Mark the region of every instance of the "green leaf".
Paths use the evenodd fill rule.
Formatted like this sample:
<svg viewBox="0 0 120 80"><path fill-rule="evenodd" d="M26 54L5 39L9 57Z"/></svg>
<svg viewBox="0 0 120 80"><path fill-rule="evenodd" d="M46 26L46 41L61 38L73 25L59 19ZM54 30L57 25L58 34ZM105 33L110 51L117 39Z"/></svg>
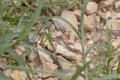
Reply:
<svg viewBox="0 0 120 80"><path fill-rule="evenodd" d="M19 33L17 32L9 32L4 35L0 37L0 43L9 43L10 42L15 38L19 36Z"/></svg>
<svg viewBox="0 0 120 80"><path fill-rule="evenodd" d="M30 22L29 22L26 24L24 29L22 33L18 39L18 41L21 41L22 40L27 36L31 29L38 20L40 16L39 16L41 11L44 4L44 0L40 0L38 6L38 7L35 12L35 14L34 12L31 18Z"/></svg>
<svg viewBox="0 0 120 80"><path fill-rule="evenodd" d="M52 1L50 2L45 3L44 8L49 8L55 5L64 6L68 5L68 2L67 1L57 2Z"/></svg>
<svg viewBox="0 0 120 80"><path fill-rule="evenodd" d="M111 75L107 75L101 78L97 79L98 80L120 80L120 74L109 74Z"/></svg>
<svg viewBox="0 0 120 80"><path fill-rule="evenodd" d="M12 80L9 78L4 74L0 71L0 80Z"/></svg>
<svg viewBox="0 0 120 80"><path fill-rule="evenodd" d="M118 64L117 73L120 73L120 54L118 57Z"/></svg>
<svg viewBox="0 0 120 80"><path fill-rule="evenodd" d="M87 62L83 67L79 67L78 71L76 72L75 73L70 80L77 80L77 78L82 72L83 71L87 68L91 61L89 62Z"/></svg>
<svg viewBox="0 0 120 80"><path fill-rule="evenodd" d="M59 77L63 79L61 80L68 80L65 75L67 73L69 73L73 71L68 69L67 69L63 69L61 70L57 70L53 72L53 74L61 76Z"/></svg>
<svg viewBox="0 0 120 80"><path fill-rule="evenodd" d="M11 22L9 23L17 24L19 22L19 18L17 17L12 18L10 17L8 17L6 16L1 18L5 21Z"/></svg>
<svg viewBox="0 0 120 80"><path fill-rule="evenodd" d="M5 65L1 63L0 64L0 68L7 69L17 70L22 71L26 71L30 73L32 69L33 72L42 72L42 70L38 69L29 68L24 66L19 66L9 65Z"/></svg>
<svg viewBox="0 0 120 80"><path fill-rule="evenodd" d="M7 50L10 54L10 56L11 54L13 58L20 64L24 66L25 66L25 62L24 62L22 57L15 52L12 48L10 48Z"/></svg>

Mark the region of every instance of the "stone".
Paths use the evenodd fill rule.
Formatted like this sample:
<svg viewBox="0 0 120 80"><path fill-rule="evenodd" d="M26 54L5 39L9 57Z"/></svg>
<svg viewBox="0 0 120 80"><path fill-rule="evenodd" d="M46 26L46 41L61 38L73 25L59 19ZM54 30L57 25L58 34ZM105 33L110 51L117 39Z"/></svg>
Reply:
<svg viewBox="0 0 120 80"><path fill-rule="evenodd" d="M111 11L111 16L110 17L115 20L116 19L120 19L120 13L118 11L117 13L113 11L112 13Z"/></svg>
<svg viewBox="0 0 120 80"><path fill-rule="evenodd" d="M74 51L78 51L82 52L82 47L80 43L76 43L73 45L68 46Z"/></svg>
<svg viewBox="0 0 120 80"><path fill-rule="evenodd" d="M53 63L53 61L50 56L51 55L48 55L45 51L41 51L44 49L39 45L37 46L38 50L38 54L42 57L43 57L50 62Z"/></svg>
<svg viewBox="0 0 120 80"><path fill-rule="evenodd" d="M15 70L9 75L11 76L13 80L26 80L27 78L27 76L24 71L21 71Z"/></svg>
<svg viewBox="0 0 120 80"><path fill-rule="evenodd" d="M80 17L81 11L79 10L74 10L73 12L76 16Z"/></svg>
<svg viewBox="0 0 120 80"><path fill-rule="evenodd" d="M62 32L60 31L57 31L53 32L51 36L52 36L52 38L62 37L60 36L62 36Z"/></svg>
<svg viewBox="0 0 120 80"><path fill-rule="evenodd" d="M120 30L120 20L107 20L105 28L106 27L109 26L107 27L112 27L112 30L116 31Z"/></svg>
<svg viewBox="0 0 120 80"><path fill-rule="evenodd" d="M118 7L120 10L120 1L118 1L114 3L115 5L116 10Z"/></svg>
<svg viewBox="0 0 120 80"><path fill-rule="evenodd" d="M103 0L99 2L100 9L101 8L102 8L112 5L115 0L107 0L103 1Z"/></svg>
<svg viewBox="0 0 120 80"><path fill-rule="evenodd" d="M96 2L91 2L93 1L89 2L86 8L86 14L89 15L96 13L97 9L98 11L98 6Z"/></svg>
<svg viewBox="0 0 120 80"><path fill-rule="evenodd" d="M56 49L56 53L60 54L60 55L64 56L69 59L73 60L77 60L78 56L81 56L77 54L70 51L61 45L57 44Z"/></svg>
<svg viewBox="0 0 120 80"><path fill-rule="evenodd" d="M120 45L120 37L116 38L118 39L113 39L112 46L115 46L113 47L118 48Z"/></svg>
<svg viewBox="0 0 120 80"><path fill-rule="evenodd" d="M96 15L90 15L92 16L88 16L84 21L85 30L90 32L94 30L95 30L95 26L99 25L98 24L96 19Z"/></svg>
<svg viewBox="0 0 120 80"><path fill-rule="evenodd" d="M59 80L59 78L54 78L50 77L52 78L43 79L46 80Z"/></svg>
<svg viewBox="0 0 120 80"><path fill-rule="evenodd" d="M70 70L70 72L65 74L67 78L68 76L68 78L71 77L73 75L76 69L71 62L70 62L64 58L60 56L58 56L58 59L62 68L62 69L66 69Z"/></svg>
<svg viewBox="0 0 120 80"><path fill-rule="evenodd" d="M100 18L105 19L106 18L106 14L100 10L99 11L98 9L97 14Z"/></svg>
<svg viewBox="0 0 120 80"><path fill-rule="evenodd" d="M55 24L56 28L58 27L59 28L64 30L64 28L66 32L70 32L69 35L70 33L69 38L70 36L69 41L69 42L74 43L76 35L75 31L74 31L68 23L62 20L57 18L54 18L52 19ZM62 18L66 20L77 30L78 30L78 23L77 18L72 11L63 11L61 15L61 19ZM57 21L57 25L56 23Z"/></svg>
<svg viewBox="0 0 120 80"><path fill-rule="evenodd" d="M12 70L10 69L8 69L4 71L4 74L9 77L10 77L10 75L12 72Z"/></svg>
<svg viewBox="0 0 120 80"><path fill-rule="evenodd" d="M85 79L81 76L80 76L76 79L79 80L83 80Z"/></svg>

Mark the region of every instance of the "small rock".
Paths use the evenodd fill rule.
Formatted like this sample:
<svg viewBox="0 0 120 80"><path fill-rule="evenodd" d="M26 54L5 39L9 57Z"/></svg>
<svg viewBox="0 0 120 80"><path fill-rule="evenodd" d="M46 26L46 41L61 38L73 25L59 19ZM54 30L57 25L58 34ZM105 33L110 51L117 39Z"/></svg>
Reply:
<svg viewBox="0 0 120 80"><path fill-rule="evenodd" d="M107 11L106 14L106 20L110 18L111 14L111 12Z"/></svg>
<svg viewBox="0 0 120 80"><path fill-rule="evenodd" d="M97 22L97 24L100 24L100 18L101 17L97 16L95 18Z"/></svg>
<svg viewBox="0 0 120 80"><path fill-rule="evenodd" d="M54 75L51 74L51 73L56 70L57 70L58 66L52 62L52 63L45 58L41 56L40 55L40 59L42 64L40 65L39 66L39 67L43 72L37 74L42 78L46 78Z"/></svg>
<svg viewBox="0 0 120 80"><path fill-rule="evenodd" d="M49 61L49 62L53 63L53 61L50 56L51 55L47 54L44 50L43 52L43 48L39 45L36 47L40 50L38 50L39 55L43 57Z"/></svg>
<svg viewBox="0 0 120 80"><path fill-rule="evenodd" d="M114 30L116 31L120 30L120 20L107 20L106 24L106 28L108 25L108 27L112 27L113 32Z"/></svg>
<svg viewBox="0 0 120 80"><path fill-rule="evenodd" d="M73 50L76 51L82 51L82 47L80 43L76 43L73 45L68 46Z"/></svg>
<svg viewBox="0 0 120 80"><path fill-rule="evenodd" d="M43 69L42 70L48 73L52 73L53 71L57 70L57 65L49 62L45 62L47 63L43 63L42 67Z"/></svg>
<svg viewBox="0 0 120 80"><path fill-rule="evenodd" d="M24 46L16 45L15 48L20 50L21 52L25 52L26 50Z"/></svg>
<svg viewBox="0 0 120 80"><path fill-rule="evenodd" d="M6 70L5 69L4 74L9 77L10 77L10 75L12 72L12 70L10 69Z"/></svg>
<svg viewBox="0 0 120 80"><path fill-rule="evenodd" d="M85 79L81 76L80 76L76 79L79 80L83 80Z"/></svg>
<svg viewBox="0 0 120 80"><path fill-rule="evenodd" d="M77 55L77 54L70 51L64 47L58 44L57 43L56 49L56 53L57 53L68 58L72 60L76 60L78 56L79 56L81 55Z"/></svg>
<svg viewBox="0 0 120 80"><path fill-rule="evenodd" d="M43 79L46 80L59 80L59 78L46 78L48 79Z"/></svg>
<svg viewBox="0 0 120 80"><path fill-rule="evenodd" d="M73 13L77 16L78 20L80 19L81 15L81 11L79 10L74 10ZM86 16L88 15L84 14L84 20L88 17Z"/></svg>
<svg viewBox="0 0 120 80"><path fill-rule="evenodd" d="M112 15L111 13L111 18L115 20L116 19L120 19L120 13L119 12L117 13L113 11L112 13L111 11Z"/></svg>
<svg viewBox="0 0 120 80"><path fill-rule="evenodd" d="M81 13L81 11L79 10L74 10L73 12L76 16L80 17Z"/></svg>
<svg viewBox="0 0 120 80"><path fill-rule="evenodd" d="M36 79L39 80L43 80L40 78Z"/></svg>
<svg viewBox="0 0 120 80"><path fill-rule="evenodd" d="M66 77L70 77L74 74L75 70L75 67L73 67L73 64L68 61L64 58L60 56L58 58L61 65L63 69L70 69L72 71L68 73L67 72Z"/></svg>
<svg viewBox="0 0 120 80"><path fill-rule="evenodd" d="M56 29L61 31L65 31L65 28L61 23L59 19L53 18L52 20L55 25Z"/></svg>
<svg viewBox="0 0 120 80"><path fill-rule="evenodd" d="M9 75L11 76L13 80L26 80L27 76L25 73L26 72L15 70Z"/></svg>
<svg viewBox="0 0 120 80"><path fill-rule="evenodd" d="M62 32L60 31L56 31L54 32L53 32L51 36L53 37L51 38L54 38L62 36Z"/></svg>
<svg viewBox="0 0 120 80"><path fill-rule="evenodd" d="M58 59L63 69L71 69L73 66L73 64L69 62L69 61L64 58L60 56L59 55Z"/></svg>
<svg viewBox="0 0 120 80"><path fill-rule="evenodd" d="M65 29L66 32L70 32L69 38L70 36L69 41L73 43L74 43L76 34L75 32L68 23L60 19L55 18L51 19L56 22L57 20L57 23L56 28L58 26L59 28L64 29ZM72 26L77 30L78 30L78 22L76 17L72 11L63 11L61 15L61 18L63 18L69 22L69 24L70 22ZM58 23L59 23L60 24L58 24Z"/></svg>
<svg viewBox="0 0 120 80"><path fill-rule="evenodd" d="M100 10L98 11L97 12L98 16L103 19L107 18L104 16L106 16L105 13Z"/></svg>
<svg viewBox="0 0 120 80"><path fill-rule="evenodd" d="M120 37L118 38L113 40L112 45L113 46L116 48L120 46Z"/></svg>
<svg viewBox="0 0 120 80"><path fill-rule="evenodd" d="M96 15L90 15L92 16L88 16L85 20L84 22L85 28L86 31L90 31L90 32L94 30L95 30L95 26L99 25L97 24L97 20L95 19Z"/></svg>
<svg viewBox="0 0 120 80"><path fill-rule="evenodd" d="M93 40L89 40L88 43L90 45L94 44L94 41Z"/></svg>
<svg viewBox="0 0 120 80"><path fill-rule="evenodd" d="M98 10L98 6L96 2L89 2L86 8L86 14L89 15L93 14L94 13Z"/></svg>
<svg viewBox="0 0 120 80"><path fill-rule="evenodd" d="M21 79L22 80L26 80L27 78L27 76L25 72L24 71L20 71L20 75L19 75Z"/></svg>
<svg viewBox="0 0 120 80"><path fill-rule="evenodd" d="M100 9L101 8L102 8L112 5L115 0L107 0L103 1L103 0L99 2Z"/></svg>
<svg viewBox="0 0 120 80"><path fill-rule="evenodd" d="M26 50L24 46L16 45L15 47L15 51L20 55L22 55Z"/></svg>
<svg viewBox="0 0 120 80"><path fill-rule="evenodd" d="M29 41L32 45L33 44L37 41L38 37L37 35L33 33L29 33Z"/></svg>
<svg viewBox="0 0 120 80"><path fill-rule="evenodd" d="M116 10L118 7L120 10L120 1L118 1L114 3L115 5Z"/></svg>

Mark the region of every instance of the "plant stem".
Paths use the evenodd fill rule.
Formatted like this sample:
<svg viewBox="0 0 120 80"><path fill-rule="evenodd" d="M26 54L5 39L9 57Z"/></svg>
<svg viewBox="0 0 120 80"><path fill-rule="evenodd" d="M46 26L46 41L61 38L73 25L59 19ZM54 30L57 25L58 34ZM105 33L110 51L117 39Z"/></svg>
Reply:
<svg viewBox="0 0 120 80"><path fill-rule="evenodd" d="M80 28L81 26L81 41L82 49L83 63L83 67L86 63L86 60L85 49L84 36L84 14L86 9L87 3L88 5L89 0L84 0L84 4L82 8L81 16L80 20L81 20ZM88 80L87 69L87 67L84 71L84 72L86 76L86 80Z"/></svg>

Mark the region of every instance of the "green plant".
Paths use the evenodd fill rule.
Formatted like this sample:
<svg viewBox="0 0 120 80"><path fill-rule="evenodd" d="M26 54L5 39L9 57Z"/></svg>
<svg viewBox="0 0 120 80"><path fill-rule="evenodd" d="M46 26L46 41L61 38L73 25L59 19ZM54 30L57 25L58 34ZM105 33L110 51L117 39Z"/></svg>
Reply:
<svg viewBox="0 0 120 80"><path fill-rule="evenodd" d="M83 76L85 80L119 80L120 78L120 57L119 52L117 52L120 47L115 48L112 46L112 42L113 42L111 37L112 35L112 29L108 27L106 29L106 38L107 36L106 44L101 43L99 44L94 44L86 50L85 51L84 26L84 16L86 7L89 0L75 0L71 3L67 2L67 0L60 2L55 1L47 2L44 0L34 0L32 4L31 5L26 1L28 0L20 0L16 2L18 3L14 3L14 0L0 0L0 48L0 57L1 59L5 59L10 63L7 65L3 64L5 63L0 63L0 68L4 70L6 69L10 69L15 70L25 71L29 80L33 80L32 79L33 76L34 79L34 73L37 72L42 72L42 70L34 69L30 67L28 67L26 62L24 60L24 55L28 55L27 52L22 55L18 55L16 51L14 50L14 46L19 45L25 46L24 47L28 50L26 51L30 51L31 48L35 50L40 50L45 52L49 54L48 55L52 56L56 61L57 57L55 50L54 44L52 43L52 39L50 31L45 30L48 29L50 24L50 20L54 17L55 18L60 19L67 23L74 31L77 35L81 42L82 46L82 60L83 66L79 66L77 69L77 70L70 79L71 80L76 80L79 76ZM38 21L45 23L41 25L39 29L34 32L36 35L40 33L39 32L43 30L45 34L45 39L49 42L53 49L53 52L48 51L45 49L40 49L36 48L36 46L29 44L29 38L28 34L31 33L31 30L36 23L38 23ZM82 1L83 5L80 19L81 23L80 26L80 30L77 31L74 27L73 25L63 18L59 17L60 13L62 10L71 9L75 6L80 3L81 5L81 1ZM98 55L93 56L89 62L86 61L87 56L93 48L105 48L107 51L102 54L101 55L98 51ZM56 74L60 76L62 80L67 80L66 76L64 74L72 72L70 70L64 69L62 70L57 70L50 74ZM0 80L12 80L6 76L5 75L3 72L0 72ZM52 9L53 7L54 9L54 5L56 5L60 7L60 9L58 12ZM97 64L95 64L94 68L90 68L89 65L96 60ZM47 12L47 10L51 11L52 17ZM33 6L33 5L37 7L36 8L32 10ZM25 6L22 6L22 2L23 2ZM8 55L4 54L6 53L10 54ZM31 78L30 73L32 74L32 77ZM117 68L114 70L115 66ZM101 59L99 62L99 58ZM117 66L114 65L117 64ZM41 12L41 16L40 14Z"/></svg>

